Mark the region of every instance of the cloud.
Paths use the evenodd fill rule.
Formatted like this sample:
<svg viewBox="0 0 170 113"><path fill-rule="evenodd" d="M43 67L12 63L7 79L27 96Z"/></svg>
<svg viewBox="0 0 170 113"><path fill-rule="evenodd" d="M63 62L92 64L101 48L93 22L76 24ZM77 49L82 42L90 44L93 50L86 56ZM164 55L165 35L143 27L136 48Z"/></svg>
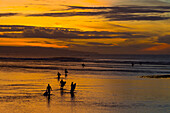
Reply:
<svg viewBox="0 0 170 113"><path fill-rule="evenodd" d="M107 44L94 42L89 42L86 44L93 46L113 46L113 44Z"/></svg>
<svg viewBox="0 0 170 113"><path fill-rule="evenodd" d="M158 42L161 43L166 43L170 44L170 35L164 35L166 36L162 36L158 38Z"/></svg>
<svg viewBox="0 0 170 113"><path fill-rule="evenodd" d="M4 37L2 38L7 37L9 36L6 35L0 35L0 37Z"/></svg>
<svg viewBox="0 0 170 113"><path fill-rule="evenodd" d="M139 20L148 21L146 20L150 21L165 20L170 19L170 17L155 16L151 16L141 15L109 15L105 17L108 18L109 18L110 21L115 21L113 20L118 21L123 21L134 20L141 21Z"/></svg>
<svg viewBox="0 0 170 113"><path fill-rule="evenodd" d="M0 32L4 32L13 31L24 31L22 30L28 28L29 29L33 29L36 27L31 26L17 25L0 25Z"/></svg>
<svg viewBox="0 0 170 113"><path fill-rule="evenodd" d="M170 43L169 36L170 35L166 35L158 38L158 41L156 37L155 39L155 34L151 34L146 32L137 32L133 31L125 32L120 32L98 31L82 31L75 29L63 28L47 27L43 27L12 25L0 25L1 33L0 37L2 37L0 43L1 41L1 46L27 46L48 48L62 48L67 47L68 49L75 50L86 51L106 53L127 53L131 54L136 52L138 54L152 51L153 52L166 51L170 46L165 44L160 46L159 46L158 42L161 43ZM9 32L4 32L4 30L9 31L8 29L9 29L13 30ZM15 32L16 29L16 31L20 30L20 32Z"/></svg>
<svg viewBox="0 0 170 113"><path fill-rule="evenodd" d="M18 13L0 13L0 17L9 16L14 16L20 14Z"/></svg>
<svg viewBox="0 0 170 113"><path fill-rule="evenodd" d="M149 51L144 51L143 49L152 47L153 46L155 45L153 44L148 44L150 43L145 44L145 43L140 44L128 45L123 46L117 45L110 45L112 44L105 45L105 44L103 45L99 43L95 43L91 42L93 43L90 42L91 46L87 45L83 45L73 44L73 46L71 46L71 50L72 48L73 50L77 48L79 48L80 51L87 51L91 52L95 51L99 53L112 54L121 54L119 53L128 54L145 54L145 53L149 54L153 53L151 51L147 52ZM103 46L100 46L101 45Z"/></svg>
<svg viewBox="0 0 170 113"><path fill-rule="evenodd" d="M170 48L170 44L162 43L164 44L158 44L155 46L150 47L145 49L142 50L144 51L156 51L169 50Z"/></svg>
<svg viewBox="0 0 170 113"><path fill-rule="evenodd" d="M94 16L99 15L106 14L109 12L104 11L100 11L102 12L74 12L60 13L49 13L35 14L31 14L26 16L46 16L57 17L61 17L74 16Z"/></svg>
<svg viewBox="0 0 170 113"><path fill-rule="evenodd" d="M52 13L48 13L34 14L30 14L26 16L42 16L59 17L77 16L103 16L103 18L106 18L110 20L111 21L127 21L131 20L144 21L148 21L165 20L170 19L170 17L165 13L169 13L170 11L170 7L168 6L126 6L102 7L92 7L74 6L67 6L68 8L67 10L71 11L70 12ZM76 12L77 11L72 12L72 9L78 9L87 10L88 8L88 11ZM163 15L164 14L166 15Z"/></svg>
<svg viewBox="0 0 170 113"><path fill-rule="evenodd" d="M41 57L39 58L46 57L53 57L60 56L58 57L64 56L62 57L68 56L69 53L69 56L82 56L90 54L88 53L78 51L70 50L63 48L51 48L35 47L28 47L30 46L21 47L7 46L3 47L5 46L0 46L0 52L1 50L0 54L1 58L3 56L10 56L10 57L12 56L17 57L15 56L20 57Z"/></svg>
<svg viewBox="0 0 170 113"><path fill-rule="evenodd" d="M100 10L98 9L106 10L110 9L111 11L108 12L119 13L161 13L170 12L170 10L169 12L170 6L122 6L106 7L91 7L75 6L68 6L69 8L68 7L69 11L71 9L85 9L83 10L88 9L96 9Z"/></svg>
<svg viewBox="0 0 170 113"><path fill-rule="evenodd" d="M9 31L11 32L7 33L2 34L6 37L27 38L46 38L62 40L79 39L100 39L122 38L128 39L137 38L147 38L152 36L149 34L137 32L118 32L100 31L81 31L73 29L65 28L46 27L41 27L27 26L9 25L0 25L0 32ZM15 33L15 31L20 31L19 33Z"/></svg>

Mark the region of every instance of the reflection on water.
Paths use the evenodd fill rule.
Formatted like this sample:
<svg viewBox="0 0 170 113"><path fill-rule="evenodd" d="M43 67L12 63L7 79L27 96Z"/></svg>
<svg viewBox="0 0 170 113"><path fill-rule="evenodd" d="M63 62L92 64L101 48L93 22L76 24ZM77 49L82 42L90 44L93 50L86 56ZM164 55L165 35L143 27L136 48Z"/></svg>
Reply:
<svg viewBox="0 0 170 113"><path fill-rule="evenodd" d="M60 91L61 96L63 96L64 92L63 89L61 90Z"/></svg>
<svg viewBox="0 0 170 113"><path fill-rule="evenodd" d="M139 78L138 75L152 74L156 74L154 72L163 72L168 75L170 67L168 64L169 60L160 62L150 61L151 62L142 61L142 65L136 63L140 61L133 60L136 64L132 67L129 59L124 61L109 59L102 60L100 59L96 59L92 61L92 59L86 59L86 65L83 69L81 65L84 62L79 62L80 59L70 59L65 59L65 62L59 62L51 59L38 61L39 60L23 62L21 61L16 62L16 59L12 61L14 66L13 68L9 62L9 61L0 62L0 64L6 63L6 67L0 68L0 111L4 111L6 113L12 113L12 111L16 111L17 113L30 112L40 113L45 112L53 112L76 113L83 112L96 113L100 112L104 113L108 113L112 112L117 113L144 113L142 112L151 113L163 113L170 112L170 89L170 79L161 79ZM53 95L44 97L43 94L46 89L45 89L49 83L53 90L52 89L51 93ZM57 78L57 72L62 73L60 78L67 82L62 89L60 83ZM70 93L71 87L72 82L77 83L76 88L74 92ZM69 69L69 73L66 80L65 76L65 69ZM118 71L110 71L109 69L116 70ZM71 61L69 60L75 60L75 62Z"/></svg>
<svg viewBox="0 0 170 113"><path fill-rule="evenodd" d="M48 107L50 107L50 98L51 100L50 95L48 95L47 98L48 102L47 100L48 104Z"/></svg>
<svg viewBox="0 0 170 113"><path fill-rule="evenodd" d="M71 96L71 98L73 101L75 97L74 92L70 92Z"/></svg>
<svg viewBox="0 0 170 113"><path fill-rule="evenodd" d="M22 106L18 112L20 113L26 109L29 113L32 110L37 113L39 113L42 111L47 112L50 110L54 112L60 112L61 108L65 113L76 112L103 112L108 113L112 111L116 113L120 113L125 112L130 113L135 111L141 113L144 111L151 113L159 111L159 113L163 113L168 111L170 103L170 94L169 96L170 90L170 79L152 79L132 77L115 77L111 79L105 78L106 79L94 77L97 75L92 75L89 79L90 75L76 75L78 76L70 75L67 79L67 84L64 89L60 89L59 83L55 77L56 75L48 73L28 73L0 72L1 77L0 84L0 110L4 110L7 106L12 111L19 107L17 106ZM52 95L45 97L43 95L44 89L49 82L53 88ZM70 85L73 80L78 84L76 90L75 89L76 95L75 99L75 93L70 93ZM10 102L16 107L9 107L9 102ZM9 78L9 81L6 80Z"/></svg>

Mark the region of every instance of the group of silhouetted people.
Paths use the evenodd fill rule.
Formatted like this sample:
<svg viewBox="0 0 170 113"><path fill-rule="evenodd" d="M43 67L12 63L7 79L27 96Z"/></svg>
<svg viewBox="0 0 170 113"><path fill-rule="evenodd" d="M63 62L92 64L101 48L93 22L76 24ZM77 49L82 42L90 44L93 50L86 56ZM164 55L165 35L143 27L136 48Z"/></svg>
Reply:
<svg viewBox="0 0 170 113"><path fill-rule="evenodd" d="M64 82L62 78L61 81L60 79L61 73L59 72L57 73L58 77L58 81L59 79L60 81L60 90L63 90L64 85L65 87L66 82L65 80ZM46 90L46 92L42 95L46 96L50 96L52 89L49 83ZM71 88L70 93L73 93L76 87L76 83L73 84L73 81L71 84ZM66 68L65 71L65 77L67 77L68 70Z"/></svg>
<svg viewBox="0 0 170 113"><path fill-rule="evenodd" d="M52 89L49 83L46 90L46 92L42 95L46 96L50 96ZM71 88L70 92L73 96L74 91L76 87L76 83L71 82L73 83L71 83ZM64 85L65 87L66 81L63 81L63 78L60 82L60 89L63 90ZM58 78L57 76L59 82L61 75L61 74L59 71L57 74ZM68 71L69 70L65 69L65 77L67 77ZM84 62L82 65L83 69L85 66Z"/></svg>
<svg viewBox="0 0 170 113"><path fill-rule="evenodd" d="M50 96L52 89L49 83L46 90L46 92L42 95L46 96ZM76 83L71 82L73 83L71 83L71 88L70 93L74 93L74 91L76 87ZM61 88L59 89L63 90L64 85L65 87L66 81L61 80L60 83Z"/></svg>
<svg viewBox="0 0 170 113"><path fill-rule="evenodd" d="M50 96L52 89L49 83L47 87L47 88L44 94L42 95L46 96ZM73 84L73 81L71 84L71 88L70 93L74 93L74 91L76 87L76 83ZM63 90L64 85L65 87L66 81L61 80L60 83L61 88L59 89Z"/></svg>
<svg viewBox="0 0 170 113"><path fill-rule="evenodd" d="M59 72L57 73L58 77L58 80L60 80L61 73ZM67 77L67 73L68 73L67 69L65 69L65 77Z"/></svg>

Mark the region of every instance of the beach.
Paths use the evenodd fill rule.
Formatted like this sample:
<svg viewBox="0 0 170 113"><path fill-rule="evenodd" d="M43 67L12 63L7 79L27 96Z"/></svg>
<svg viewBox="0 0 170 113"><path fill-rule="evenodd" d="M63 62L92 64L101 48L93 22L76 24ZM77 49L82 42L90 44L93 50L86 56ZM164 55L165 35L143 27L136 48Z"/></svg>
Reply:
<svg viewBox="0 0 170 113"><path fill-rule="evenodd" d="M139 113L161 113L170 112L170 89L170 79L139 78L140 76L145 74L147 75L152 73L138 71L140 72L134 71L137 66L132 68L130 64L124 64L114 63L110 64L105 62L101 66L101 63L87 62L85 62L86 66L84 68L80 66L83 62L77 59L67 59L60 58L60 60L53 59L52 61L45 59L46 60L34 59L29 60L27 59L5 59L5 61L1 59L0 84L1 85L0 92L0 111L11 113L31 113L29 112L38 113L46 113L44 112L55 113L57 112L62 113L80 113L78 112L87 113L130 113L134 112ZM51 84L52 90L50 98L43 96L43 92L44 93L48 84ZM125 66L127 71L121 71L112 67L112 72L110 69L112 64L118 67L122 65ZM75 91L73 95L70 92L71 86L71 82L77 83ZM60 90L60 85L59 83L62 78L66 83L63 90ZM68 76L65 78L64 71L67 67L68 71ZM59 81L57 76L57 72L61 72L61 77ZM102 62L109 59L103 59ZM114 69L117 71L113 71Z"/></svg>
<svg viewBox="0 0 170 113"><path fill-rule="evenodd" d="M0 113L170 113L170 29L169 25L170 21L170 0L0 0Z"/></svg>

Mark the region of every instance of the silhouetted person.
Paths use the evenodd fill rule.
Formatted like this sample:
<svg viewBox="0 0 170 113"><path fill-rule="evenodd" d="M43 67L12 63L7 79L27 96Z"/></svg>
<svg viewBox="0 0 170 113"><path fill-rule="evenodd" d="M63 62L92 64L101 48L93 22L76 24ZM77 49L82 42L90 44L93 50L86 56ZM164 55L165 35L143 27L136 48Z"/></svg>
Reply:
<svg viewBox="0 0 170 113"><path fill-rule="evenodd" d="M60 83L61 89L63 89L64 85L65 87L66 81L61 80Z"/></svg>
<svg viewBox="0 0 170 113"><path fill-rule="evenodd" d="M142 62L139 62L140 65L142 65Z"/></svg>
<svg viewBox="0 0 170 113"><path fill-rule="evenodd" d="M48 83L47 90L49 96L52 89L50 85Z"/></svg>
<svg viewBox="0 0 170 113"><path fill-rule="evenodd" d="M59 80L61 75L58 71L57 76L58 74L58 80Z"/></svg>
<svg viewBox="0 0 170 113"><path fill-rule="evenodd" d="M75 89L76 85L76 83L73 84L73 81L71 84L71 93L73 93Z"/></svg>
<svg viewBox="0 0 170 113"><path fill-rule="evenodd" d="M74 92L71 92L71 97L73 100L74 96Z"/></svg>
<svg viewBox="0 0 170 113"><path fill-rule="evenodd" d="M132 67L134 66L134 62L131 63Z"/></svg>
<svg viewBox="0 0 170 113"><path fill-rule="evenodd" d="M65 77L66 77L68 72L66 68L65 71Z"/></svg>
<svg viewBox="0 0 170 113"><path fill-rule="evenodd" d="M83 69L85 66L84 62L82 65Z"/></svg>

